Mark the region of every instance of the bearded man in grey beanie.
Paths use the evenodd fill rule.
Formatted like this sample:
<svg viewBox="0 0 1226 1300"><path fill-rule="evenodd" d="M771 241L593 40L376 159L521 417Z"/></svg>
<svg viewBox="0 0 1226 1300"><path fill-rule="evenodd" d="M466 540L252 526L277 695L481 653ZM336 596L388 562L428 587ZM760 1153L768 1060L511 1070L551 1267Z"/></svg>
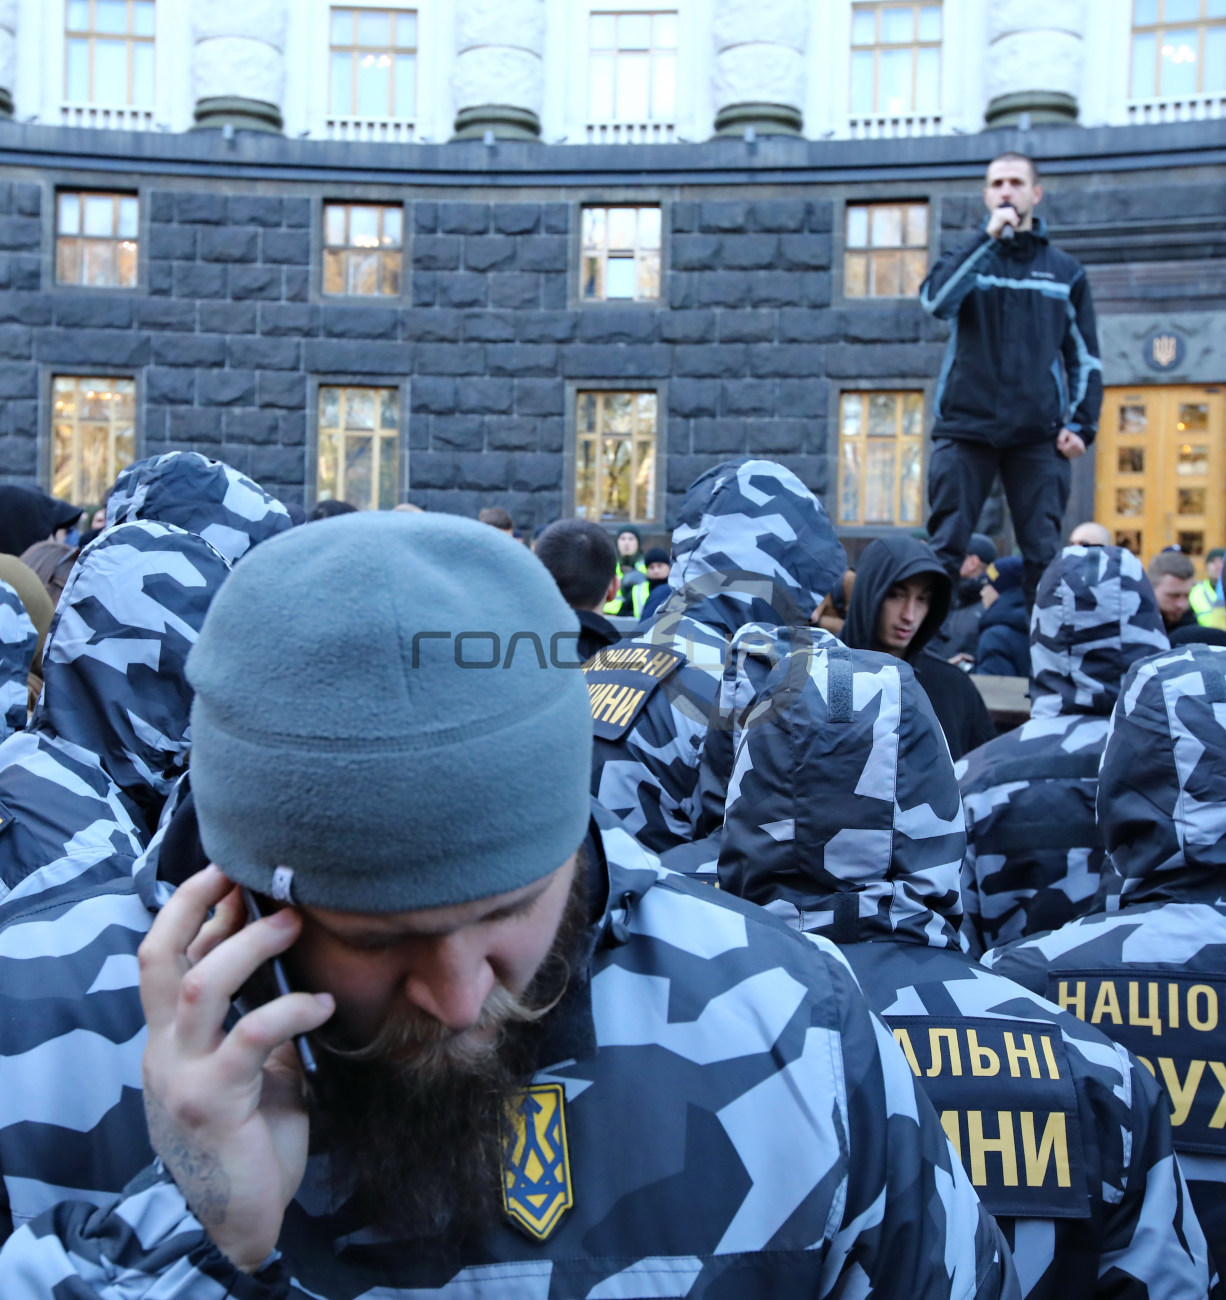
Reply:
<svg viewBox="0 0 1226 1300"><path fill-rule="evenodd" d="M438 515L352 514L283 534L246 557L214 603L188 666L195 693L190 795L180 788L129 888L55 891L0 915L0 1069L0 1164L15 1230L0 1255L3 1298L166 1296L175 1300L531 1297L894 1294L1016 1296L1013 1265L895 1044L873 1020L851 975L828 945L810 943L758 908L666 872L587 792L592 719L573 643L578 623L540 562L477 523ZM212 865L194 872L173 860L196 830Z"/></svg>

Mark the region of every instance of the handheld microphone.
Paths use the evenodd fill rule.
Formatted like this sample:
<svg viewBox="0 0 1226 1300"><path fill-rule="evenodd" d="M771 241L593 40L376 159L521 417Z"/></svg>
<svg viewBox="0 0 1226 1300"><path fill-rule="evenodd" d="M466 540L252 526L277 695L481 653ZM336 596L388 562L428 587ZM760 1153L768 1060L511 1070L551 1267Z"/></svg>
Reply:
<svg viewBox="0 0 1226 1300"><path fill-rule="evenodd" d="M1001 228L999 239L1003 242L1009 242L1013 240L1015 236L1015 228L1009 224ZM1011 203L1005 203L998 206L1003 208L1007 207L1016 212Z"/></svg>

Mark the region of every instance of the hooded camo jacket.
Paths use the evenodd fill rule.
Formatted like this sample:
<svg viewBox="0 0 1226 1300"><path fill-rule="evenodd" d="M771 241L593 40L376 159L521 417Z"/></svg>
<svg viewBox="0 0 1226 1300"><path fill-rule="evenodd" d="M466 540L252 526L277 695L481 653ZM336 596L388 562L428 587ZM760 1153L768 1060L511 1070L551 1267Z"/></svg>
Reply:
<svg viewBox="0 0 1226 1300"><path fill-rule="evenodd" d="M1170 1124L1159 1089L1137 1061L1101 1033L1010 980L984 970L960 946L959 863L965 839L958 789L934 713L907 665L887 656L838 647L796 648L785 633L776 639L777 666L741 734L728 799L718 870L721 887L756 902L800 931L837 942L875 1010L882 1014L935 1107L978 1192L1011 1243L1023 1292L1030 1297L1100 1296L1149 1298L1206 1295L1210 1281L1206 1246L1172 1149Z"/></svg>
<svg viewBox="0 0 1226 1300"><path fill-rule="evenodd" d="M1124 679L1102 757L1096 804L1108 856L1107 870L1121 878L1119 893L1107 899L1108 913L1078 917L1058 929L990 950L984 964L1049 997L1135 1052L1162 1084L1171 1104L1173 1139L1219 1269L1226 1265L1226 887L1226 647L1195 645L1166 651L1135 663Z"/></svg>
<svg viewBox="0 0 1226 1300"><path fill-rule="evenodd" d="M967 850L962 872L963 929L973 953L1057 926L1092 909L1106 852L1095 816L1098 769L1121 679L1134 661L1168 647L1165 629L1141 561L1120 547L1067 547L1046 571L1039 585L1030 634L1032 711L1028 722L974 750L956 765L967 822Z"/></svg>
<svg viewBox="0 0 1226 1300"><path fill-rule="evenodd" d="M464 1250L442 1246L429 1257L353 1224L328 1198L318 1156L287 1213L278 1253L256 1276L240 1273L215 1249L150 1150L138 1091L144 1031L137 989L136 949L167 892L156 861L168 821L128 879L44 891L0 927L0 996L7 1032L0 1044L0 1167L16 1231L0 1253L0 1293L8 1300L39 1300L52 1293L88 1300L282 1300L416 1300L433 1294L452 1300L560 1300L573 1297L739 1297L896 1295L978 1297L1019 1294L996 1224L982 1210L895 1044L870 1012L834 948L810 945L758 909L662 870L606 811L594 806L589 859L609 889L586 975L567 998L566 1054L537 1071L532 1090L560 1126L533 1131L549 1166L508 1165L508 1206L537 1232L498 1227Z"/></svg>
<svg viewBox="0 0 1226 1300"><path fill-rule="evenodd" d="M38 633L15 589L6 583L0 581L0 741L25 726L27 721L28 676L38 644Z"/></svg>

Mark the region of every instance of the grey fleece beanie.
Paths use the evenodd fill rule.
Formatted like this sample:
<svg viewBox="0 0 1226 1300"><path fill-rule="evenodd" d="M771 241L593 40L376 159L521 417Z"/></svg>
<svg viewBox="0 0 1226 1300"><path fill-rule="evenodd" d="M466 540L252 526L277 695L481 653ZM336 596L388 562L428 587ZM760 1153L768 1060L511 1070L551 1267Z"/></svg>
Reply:
<svg viewBox="0 0 1226 1300"><path fill-rule="evenodd" d="M459 904L521 888L557 869L581 844L589 818L591 719L583 673L551 664L551 636L557 663L573 662L577 621L546 569L530 553L488 526L443 514L353 513L283 533L251 551L215 599L187 665L193 700L191 779L204 849L231 878L258 891L302 904L348 911L400 911Z"/></svg>

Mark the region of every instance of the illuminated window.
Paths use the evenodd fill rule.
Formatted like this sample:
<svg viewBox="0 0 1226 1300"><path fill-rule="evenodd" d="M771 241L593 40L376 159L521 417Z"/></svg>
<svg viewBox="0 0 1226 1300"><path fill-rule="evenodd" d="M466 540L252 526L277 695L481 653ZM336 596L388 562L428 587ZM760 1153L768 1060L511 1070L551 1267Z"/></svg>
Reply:
<svg viewBox="0 0 1226 1300"><path fill-rule="evenodd" d="M578 517L598 521L655 522L657 507L657 394L653 392L578 392L577 396L575 512Z"/></svg>
<svg viewBox="0 0 1226 1300"><path fill-rule="evenodd" d="M108 287L129 287L137 284L139 200L134 195L61 191L57 195L56 277L58 283Z"/></svg>
<svg viewBox="0 0 1226 1300"><path fill-rule="evenodd" d="M928 208L926 203L848 204L846 211L846 236L844 260L844 294L848 297L881 297L910 296L917 293L927 271L928 251Z"/></svg>
<svg viewBox="0 0 1226 1300"><path fill-rule="evenodd" d="M66 0L65 21L65 98L71 103L152 107L154 102L154 56L155 10L154 0Z"/></svg>
<svg viewBox="0 0 1226 1300"><path fill-rule="evenodd" d="M98 377L54 376L52 383L53 418L52 425L52 495L76 503L98 503L114 482L120 470L132 463L134 456L135 386L134 380Z"/></svg>
<svg viewBox="0 0 1226 1300"><path fill-rule="evenodd" d="M659 207L586 207L582 213L582 298L589 300L658 300L660 293L661 211Z"/></svg>
<svg viewBox="0 0 1226 1300"><path fill-rule="evenodd" d="M319 389L316 500L341 499L360 509L391 509L399 500L399 420L400 394L397 388L347 387L326 386Z"/></svg>
<svg viewBox="0 0 1226 1300"><path fill-rule="evenodd" d="M866 3L853 6L850 93L850 111L855 116L876 115L893 116L912 113L933 114L940 110L940 74L942 23L941 5L932 3Z"/></svg>
<svg viewBox="0 0 1226 1300"><path fill-rule="evenodd" d="M324 252L323 293L331 295L397 295L401 290L403 227L403 209L400 205L386 206L358 204L328 203L324 205Z"/></svg>
<svg viewBox="0 0 1226 1300"><path fill-rule="evenodd" d="M675 115L677 40L677 11L653 12L592 12L589 19L589 119L594 122L670 122Z"/></svg>
<svg viewBox="0 0 1226 1300"><path fill-rule="evenodd" d="M1133 13L1131 96L1134 100L1188 96L1200 93L1220 93L1226 91L1226 0L1134 0Z"/></svg>
<svg viewBox="0 0 1226 1300"><path fill-rule="evenodd" d="M840 524L885 525L919 525L922 521L922 460L924 413L922 392L849 392L842 394L840 416L838 494L838 516Z"/></svg>
<svg viewBox="0 0 1226 1300"><path fill-rule="evenodd" d="M333 8L331 12L330 77L330 103L333 116L413 120L416 110L417 76L417 15L415 11L355 8Z"/></svg>

